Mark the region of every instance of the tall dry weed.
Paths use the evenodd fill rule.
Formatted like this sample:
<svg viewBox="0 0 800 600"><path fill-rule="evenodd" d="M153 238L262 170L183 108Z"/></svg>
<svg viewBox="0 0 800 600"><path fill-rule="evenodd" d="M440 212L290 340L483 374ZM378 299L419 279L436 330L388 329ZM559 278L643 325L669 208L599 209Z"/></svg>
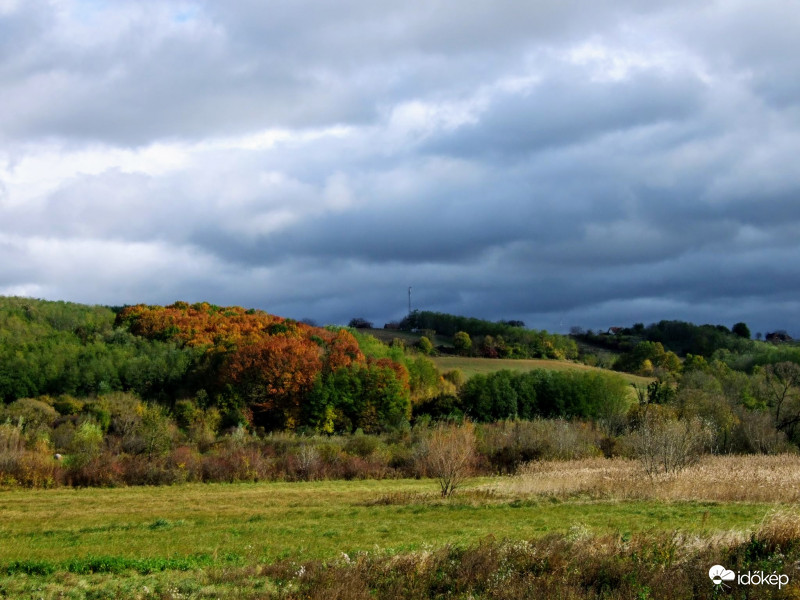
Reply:
<svg viewBox="0 0 800 600"><path fill-rule="evenodd" d="M688 500L729 502L734 501L800 503L800 455L785 454L774 456L707 456L678 473L648 477L638 461L620 458L609 459L595 458L572 461L550 461L531 463L522 467L516 476L500 483L500 491L520 495L568 496L585 495L594 498L615 499Z"/></svg>

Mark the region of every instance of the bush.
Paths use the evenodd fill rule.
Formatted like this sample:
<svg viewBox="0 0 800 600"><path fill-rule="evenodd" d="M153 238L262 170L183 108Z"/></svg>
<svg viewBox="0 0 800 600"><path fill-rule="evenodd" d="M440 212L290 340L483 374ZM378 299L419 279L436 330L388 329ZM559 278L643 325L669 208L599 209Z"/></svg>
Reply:
<svg viewBox="0 0 800 600"><path fill-rule="evenodd" d="M73 460L67 463L68 470L65 474L66 481L69 485L91 487L113 487L124 483L124 470L120 457L107 452L101 452L95 455L86 457L79 462Z"/></svg>
<svg viewBox="0 0 800 600"><path fill-rule="evenodd" d="M349 454L363 458L367 457L377 450L381 443L380 439L374 435L365 435L361 430L357 430L356 433L348 438L343 450Z"/></svg>
<svg viewBox="0 0 800 600"><path fill-rule="evenodd" d="M428 337L422 336L415 345L421 353L426 356L431 355L434 351L434 347L432 343Z"/></svg>
<svg viewBox="0 0 800 600"><path fill-rule="evenodd" d="M75 415L80 413L85 403L69 395L64 394L58 397L53 404L53 408L61 415Z"/></svg>
<svg viewBox="0 0 800 600"><path fill-rule="evenodd" d="M706 446L711 442L713 435L707 424L698 418L679 420L665 418L659 413L650 412L646 414L639 428L630 436L635 454L650 477L660 473L669 474L678 472L698 462Z"/></svg>
<svg viewBox="0 0 800 600"><path fill-rule="evenodd" d="M26 450L21 426L7 422L0 425L0 484L4 483L29 487L53 487L60 479L61 471L59 463L53 458L52 450L46 439L36 440L30 450Z"/></svg>
<svg viewBox="0 0 800 600"><path fill-rule="evenodd" d="M0 408L0 420L10 419L12 423L18 424L29 437L36 437L36 432L44 429L48 429L53 422L58 418L59 414L53 407L39 399L29 398L24 398L15 401L3 408Z"/></svg>
<svg viewBox="0 0 800 600"><path fill-rule="evenodd" d="M174 424L167 415L163 407L156 405L146 405L142 411L141 419L135 430L135 435L138 439L141 450L149 459L166 454L171 448L176 433Z"/></svg>
<svg viewBox="0 0 800 600"><path fill-rule="evenodd" d="M100 426L90 421L87 421L80 425L73 436L70 448L70 454L67 460L67 465L74 470L78 470L99 456L102 451L104 442L103 433Z"/></svg>
<svg viewBox="0 0 800 600"><path fill-rule="evenodd" d="M597 456L600 452L597 433L588 423L572 422L561 419L546 420L538 419L534 421L504 421L480 426L478 431L479 443L479 450L487 459L492 470L501 473L514 473L521 464L536 460L567 460Z"/></svg>
<svg viewBox="0 0 800 600"><path fill-rule="evenodd" d="M432 431L430 437L427 441L422 458L425 472L438 480L442 497L447 497L453 494L456 490L471 473L474 466L476 455L476 442L474 425L468 421L460 425L440 424Z"/></svg>
<svg viewBox="0 0 800 600"><path fill-rule="evenodd" d="M454 386L457 392L465 384L466 378L462 370L457 368L449 371L445 372L442 376L444 380L450 382Z"/></svg>

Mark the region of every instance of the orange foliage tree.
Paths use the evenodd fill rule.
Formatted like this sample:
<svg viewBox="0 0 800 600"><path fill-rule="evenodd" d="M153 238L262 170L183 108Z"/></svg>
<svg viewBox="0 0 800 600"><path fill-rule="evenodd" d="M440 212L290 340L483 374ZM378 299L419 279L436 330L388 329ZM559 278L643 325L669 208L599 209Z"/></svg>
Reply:
<svg viewBox="0 0 800 600"><path fill-rule="evenodd" d="M332 330L315 327L255 310L238 307L221 307L205 303L192 304L178 302L166 307L141 305L126 307L118 315L116 324L128 327L132 333L153 339L170 340L180 344L206 349L208 381L219 390L224 390L229 400L254 410L257 419L271 428L294 428L303 424L329 431L339 414L342 423L351 423L367 430L378 430L388 423L395 425L399 420L408 419L409 374L405 367L389 359L367 361L354 336L344 329ZM336 373L346 371L351 374L337 377Z"/></svg>
<svg viewBox="0 0 800 600"><path fill-rule="evenodd" d="M316 377L322 368L322 349L315 344L309 344L306 340L280 335L264 337L231 353L223 369L222 378L235 386L250 405L268 414L273 422L278 421L283 427L291 429L298 425L303 401L313 386Z"/></svg>

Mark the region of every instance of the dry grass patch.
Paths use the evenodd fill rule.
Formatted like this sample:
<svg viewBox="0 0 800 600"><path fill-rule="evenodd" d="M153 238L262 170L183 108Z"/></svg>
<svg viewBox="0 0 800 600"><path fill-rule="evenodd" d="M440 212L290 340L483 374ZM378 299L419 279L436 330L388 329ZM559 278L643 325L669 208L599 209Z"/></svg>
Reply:
<svg viewBox="0 0 800 600"><path fill-rule="evenodd" d="M710 456L676 474L647 477L638 461L619 458L614 459L594 458L570 461L547 461L530 463L522 467L516 476L500 483L497 487L499 492L515 495L538 495L564 497L583 495L598 499L737 502L765 502L800 503L800 456L787 454L775 456Z"/></svg>

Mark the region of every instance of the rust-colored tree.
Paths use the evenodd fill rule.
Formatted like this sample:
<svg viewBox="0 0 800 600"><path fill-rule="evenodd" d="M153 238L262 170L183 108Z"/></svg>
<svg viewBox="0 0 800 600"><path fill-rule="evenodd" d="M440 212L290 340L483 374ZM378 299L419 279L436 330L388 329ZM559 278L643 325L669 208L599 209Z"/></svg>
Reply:
<svg viewBox="0 0 800 600"><path fill-rule="evenodd" d="M334 371L338 369L348 367L354 363L363 363L365 359L354 336L344 329L341 329L335 332L325 332L331 334L323 338L327 346L327 353L325 358L327 371Z"/></svg>
<svg viewBox="0 0 800 600"><path fill-rule="evenodd" d="M257 342L240 348L231 354L223 370L223 379L238 389L249 405L283 421L283 427L293 430L299 423L301 404L312 388L316 377L322 368L322 348L303 339L279 335L265 337Z"/></svg>
<svg viewBox="0 0 800 600"><path fill-rule="evenodd" d="M241 408L250 407L261 424L271 428L295 428L301 424L330 429L339 417L363 428L376 431L406 423L409 417L409 373L404 366L389 359L367 361L355 337L344 329L330 330L240 307L221 307L205 303L192 304L177 302L167 307L141 305L126 307L117 316L117 326L127 326L132 333L152 339L167 340L205 350L194 373L195 383ZM352 376L337 376L347 370Z"/></svg>

